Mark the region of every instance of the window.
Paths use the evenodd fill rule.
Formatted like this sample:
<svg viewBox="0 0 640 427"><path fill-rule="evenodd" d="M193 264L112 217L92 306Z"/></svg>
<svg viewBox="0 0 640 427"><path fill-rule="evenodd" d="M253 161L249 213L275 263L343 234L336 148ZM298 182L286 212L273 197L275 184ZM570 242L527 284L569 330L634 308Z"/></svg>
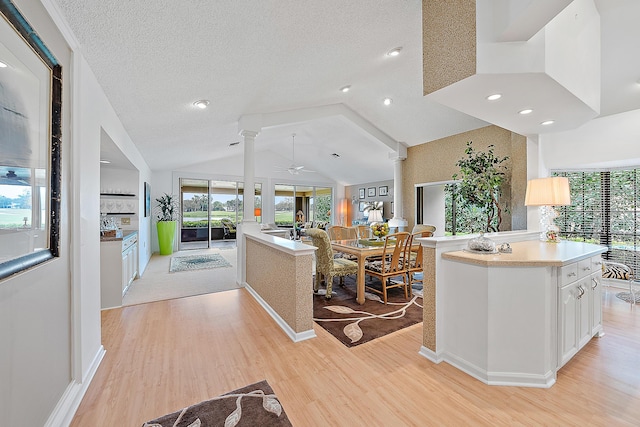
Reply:
<svg viewBox="0 0 640 427"><path fill-rule="evenodd" d="M275 221L278 226L288 226L292 227L296 221L296 213L302 211L303 222L330 222L331 218L332 194L332 189L325 187L303 186L297 186L285 184L277 184L274 186L275 192L274 198L275 208Z"/></svg>
<svg viewBox="0 0 640 427"><path fill-rule="evenodd" d="M562 171L555 172L554 176L564 176L569 178L571 193L571 206L558 207L559 215L555 222L560 229L560 235L567 239L607 245L610 250L603 256L607 259L629 265L637 278L640 271L640 263L638 259L640 219L638 213L640 206L640 168L603 171L588 171L584 172Z"/></svg>
<svg viewBox="0 0 640 427"><path fill-rule="evenodd" d="M0 61L7 66L0 69L0 279L36 265L59 255L60 182L61 96L61 67L43 42L10 1L1 0L0 11L6 19L0 19Z"/></svg>

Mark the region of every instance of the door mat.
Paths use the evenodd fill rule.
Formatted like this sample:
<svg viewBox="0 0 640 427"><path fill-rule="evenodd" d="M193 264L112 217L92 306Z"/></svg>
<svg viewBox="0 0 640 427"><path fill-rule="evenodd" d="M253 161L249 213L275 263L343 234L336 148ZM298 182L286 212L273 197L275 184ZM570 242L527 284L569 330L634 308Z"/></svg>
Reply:
<svg viewBox="0 0 640 427"><path fill-rule="evenodd" d="M224 258L219 254L204 254L202 255L176 256L171 258L170 268L169 272L190 271L202 269L207 269L229 267L233 266Z"/></svg>
<svg viewBox="0 0 640 427"><path fill-rule="evenodd" d="M620 292L616 294L616 297L626 302L631 303L633 302L631 297L631 293L629 292ZM640 304L640 291L636 291L638 292L634 292L635 298L635 302L636 304Z"/></svg>

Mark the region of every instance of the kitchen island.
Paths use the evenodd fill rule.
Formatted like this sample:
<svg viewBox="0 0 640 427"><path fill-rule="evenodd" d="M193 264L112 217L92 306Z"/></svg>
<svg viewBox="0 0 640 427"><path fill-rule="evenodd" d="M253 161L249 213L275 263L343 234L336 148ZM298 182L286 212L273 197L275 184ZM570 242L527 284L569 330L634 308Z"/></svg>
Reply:
<svg viewBox="0 0 640 427"><path fill-rule="evenodd" d="M442 320L437 326L441 344L438 353L438 361L443 360L490 385L509 385L539 387L550 387L555 383L557 371L593 337L602 335L601 284L601 254L608 249L604 246L575 242L548 243L531 240L511 243L512 253L480 254L462 250L442 253L437 290L437 309Z"/></svg>

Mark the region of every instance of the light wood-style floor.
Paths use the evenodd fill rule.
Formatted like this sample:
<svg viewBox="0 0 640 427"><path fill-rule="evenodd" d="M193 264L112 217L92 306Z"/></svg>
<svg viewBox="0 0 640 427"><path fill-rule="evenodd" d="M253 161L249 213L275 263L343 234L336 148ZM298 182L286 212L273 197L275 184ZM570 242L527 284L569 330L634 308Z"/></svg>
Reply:
<svg viewBox="0 0 640 427"><path fill-rule="evenodd" d="M615 298L615 289L606 292L604 304L605 337L592 341L559 372L557 383L550 389L487 386L445 363L436 365L417 354L421 344L421 324L350 349L315 325L317 338L294 344L243 288L220 293L145 304L106 311L102 313L103 341L107 353L76 414L71 426L141 426L143 422L251 383L266 379L275 391L294 426L456 426L465 425L640 426L640 307L633 307Z"/></svg>

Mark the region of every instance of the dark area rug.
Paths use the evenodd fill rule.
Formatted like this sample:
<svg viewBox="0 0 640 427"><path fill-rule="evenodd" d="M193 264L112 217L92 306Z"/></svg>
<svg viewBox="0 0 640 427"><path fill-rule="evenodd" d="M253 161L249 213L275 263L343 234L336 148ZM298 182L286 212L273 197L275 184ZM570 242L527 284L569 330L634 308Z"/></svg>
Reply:
<svg viewBox="0 0 640 427"><path fill-rule="evenodd" d="M380 295L366 291L365 302L362 306L356 302L356 286L355 277L348 275L345 279L345 286L341 286L338 279L334 279L332 297L329 301L322 293L314 294L313 309L314 321L347 346L351 347L362 344L423 321L422 294L422 285L414 286L413 293L407 302L404 296L403 288L395 288L388 290L388 304L385 306ZM367 285L381 289L380 281L374 278L371 282L367 276Z"/></svg>
<svg viewBox="0 0 640 427"><path fill-rule="evenodd" d="M175 256L171 258L170 267L170 272L189 271L204 269L231 267L233 266L223 257L219 254L212 254L195 255L181 256Z"/></svg>
<svg viewBox="0 0 640 427"><path fill-rule="evenodd" d="M616 297L626 302L631 303L632 303L632 299L631 294L630 292L620 292L616 294ZM635 298L635 302L636 304L640 304L640 291L636 291L635 293L634 291Z"/></svg>
<svg viewBox="0 0 640 427"><path fill-rule="evenodd" d="M292 426L285 412L270 386L266 380L233 391L210 400L205 401L178 411L144 423L142 427L198 427L231 426L245 427L254 426Z"/></svg>

